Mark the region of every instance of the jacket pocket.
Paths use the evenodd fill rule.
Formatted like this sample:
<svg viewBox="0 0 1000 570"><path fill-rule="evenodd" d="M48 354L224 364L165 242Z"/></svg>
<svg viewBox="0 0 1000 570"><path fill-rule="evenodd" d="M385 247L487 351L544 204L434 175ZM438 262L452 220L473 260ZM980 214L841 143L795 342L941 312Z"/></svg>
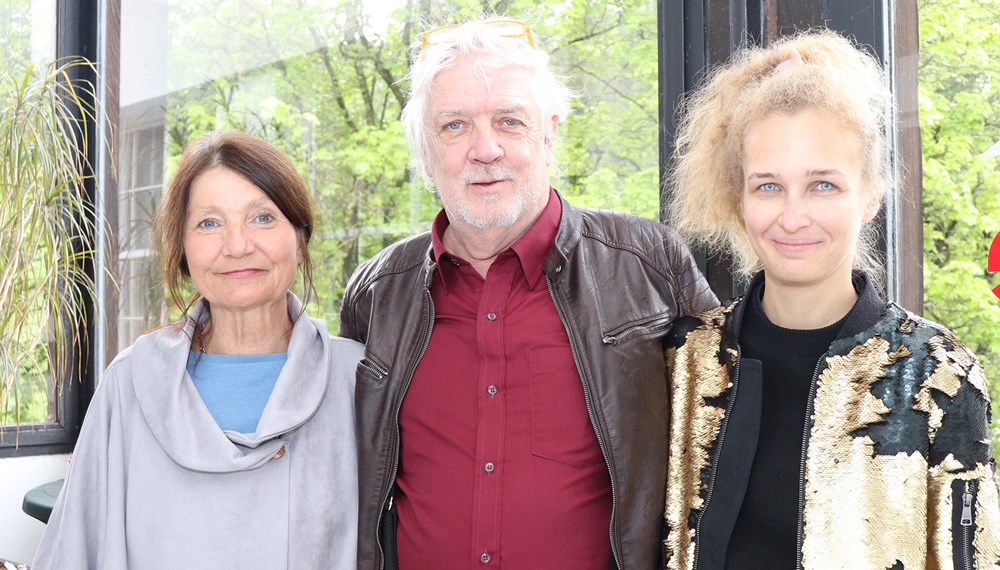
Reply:
<svg viewBox="0 0 1000 570"><path fill-rule="evenodd" d="M609 345L618 346L642 338L662 336L668 331L674 319L671 315L658 315L648 319L626 323L616 327L602 334L602 343Z"/></svg>
<svg viewBox="0 0 1000 570"><path fill-rule="evenodd" d="M389 375L389 369L387 365L383 364L373 356L366 352L364 358L358 362L356 373L356 380L359 385L373 385L381 386Z"/></svg>
<svg viewBox="0 0 1000 570"><path fill-rule="evenodd" d="M976 529L976 502L978 487L978 480L956 480L952 482L952 536L954 569L959 570L971 570L975 568L975 551L973 542Z"/></svg>

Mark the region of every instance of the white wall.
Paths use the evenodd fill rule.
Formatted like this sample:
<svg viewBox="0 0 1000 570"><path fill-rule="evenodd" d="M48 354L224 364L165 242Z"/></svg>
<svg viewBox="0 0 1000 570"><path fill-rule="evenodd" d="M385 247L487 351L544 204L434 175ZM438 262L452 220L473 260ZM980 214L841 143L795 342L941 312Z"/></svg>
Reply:
<svg viewBox="0 0 1000 570"><path fill-rule="evenodd" d="M64 454L0 459L0 530L0 558L23 563L30 563L34 556L37 546L45 527L43 523L24 513L21 508L24 494L33 488L56 479L64 478L67 471L67 461L69 456Z"/></svg>

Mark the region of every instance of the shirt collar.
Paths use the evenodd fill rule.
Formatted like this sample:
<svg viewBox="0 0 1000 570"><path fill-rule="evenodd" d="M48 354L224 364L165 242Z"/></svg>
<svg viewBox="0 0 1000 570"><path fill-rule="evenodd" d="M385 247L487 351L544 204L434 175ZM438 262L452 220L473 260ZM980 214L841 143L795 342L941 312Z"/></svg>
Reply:
<svg viewBox="0 0 1000 570"><path fill-rule="evenodd" d="M520 263L526 280L530 288L534 289L543 274L544 265L559 227L562 211L561 201L554 188L550 187L546 206L535 221L524 234L508 248L515 253ZM441 259L446 254L451 257L443 243L444 232L450 223L444 208L437 215L432 225L432 238L433 258L440 272L445 262L450 263L449 259ZM443 275L439 275L443 284Z"/></svg>
<svg viewBox="0 0 1000 570"><path fill-rule="evenodd" d="M534 289L542 276L546 259L555 239L559 226L562 208L561 201L554 189L550 187L548 202L539 216L529 229L510 247L517 255L530 288Z"/></svg>

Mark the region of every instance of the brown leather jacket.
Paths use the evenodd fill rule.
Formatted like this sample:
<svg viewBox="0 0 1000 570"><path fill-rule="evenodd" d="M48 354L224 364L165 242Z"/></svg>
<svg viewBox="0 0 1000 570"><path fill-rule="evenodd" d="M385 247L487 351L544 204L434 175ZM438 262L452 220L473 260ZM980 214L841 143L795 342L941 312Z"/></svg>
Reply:
<svg viewBox="0 0 1000 570"><path fill-rule="evenodd" d="M683 243L663 225L625 214L574 208L564 201L560 226L544 267L549 290L567 332L582 383L589 413L608 467L612 488L613 508L609 534L615 566L622 569L648 569L660 567L660 545L667 453L668 399L662 338L675 319L719 304ZM386 566L385 555L393 556L394 530L383 528L386 520L395 520L390 498L399 461L399 409L415 370L429 342L435 315L430 290L435 269L428 232L396 243L358 268L348 285L342 305L340 335L366 343L365 357L357 367L356 403L359 464L359 568L379 570Z"/></svg>

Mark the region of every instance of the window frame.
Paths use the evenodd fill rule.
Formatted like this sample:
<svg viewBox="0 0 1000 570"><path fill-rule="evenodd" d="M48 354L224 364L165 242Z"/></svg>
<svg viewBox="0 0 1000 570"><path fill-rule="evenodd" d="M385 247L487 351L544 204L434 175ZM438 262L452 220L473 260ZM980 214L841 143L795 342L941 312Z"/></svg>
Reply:
<svg viewBox="0 0 1000 570"><path fill-rule="evenodd" d="M98 344L96 298L85 299L89 309L85 321L74 323L74 327L81 332L79 342L73 347L65 377L59 379L56 401L49 404L55 407L57 420L52 422L16 425L0 425L0 458L35 456L69 452L75 444L84 415L94 390L98 376L94 363L94 347ZM102 0L59 0L56 9L56 59L80 55L104 68L109 59L98 53ZM108 106L105 101L110 77L102 71L100 80L92 70L84 66L76 66L71 71L71 80L88 81L97 88L99 101L94 104L101 114ZM82 121L89 142L87 162L94 166L100 165L106 132L99 132L97 123L93 119L83 117ZM99 203L95 176L88 176L84 189L92 206ZM102 275L95 268L95 259L91 258L86 264L85 270L91 277ZM119 0L109 0L116 5Z"/></svg>

